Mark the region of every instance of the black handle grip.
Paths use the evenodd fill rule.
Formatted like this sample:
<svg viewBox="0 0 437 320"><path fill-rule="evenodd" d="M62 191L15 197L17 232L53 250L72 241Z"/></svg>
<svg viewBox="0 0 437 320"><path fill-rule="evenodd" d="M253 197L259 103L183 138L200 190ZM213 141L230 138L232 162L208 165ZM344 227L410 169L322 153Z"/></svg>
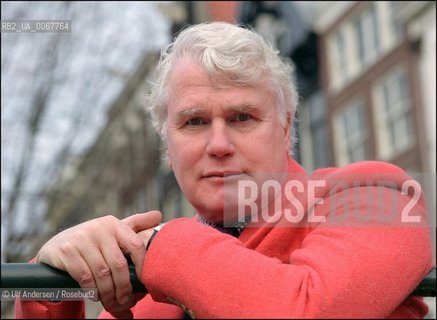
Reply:
<svg viewBox="0 0 437 320"><path fill-rule="evenodd" d="M1 288L14 288L18 289L23 288L80 288L79 284L66 272L57 269L45 264L19 263L1 263ZM147 290L141 282L137 278L134 265L129 264L129 270L131 283L133 288L133 292L140 293L147 293Z"/></svg>
<svg viewBox="0 0 437 320"><path fill-rule="evenodd" d="M44 264L18 263L1 263L1 288L14 288L18 289L23 288L80 288L79 284L67 273ZM434 267L415 289L411 294L412 296L436 297L436 271ZM133 264L129 264L129 269L133 292L140 293L147 293L147 290L141 282L137 278Z"/></svg>

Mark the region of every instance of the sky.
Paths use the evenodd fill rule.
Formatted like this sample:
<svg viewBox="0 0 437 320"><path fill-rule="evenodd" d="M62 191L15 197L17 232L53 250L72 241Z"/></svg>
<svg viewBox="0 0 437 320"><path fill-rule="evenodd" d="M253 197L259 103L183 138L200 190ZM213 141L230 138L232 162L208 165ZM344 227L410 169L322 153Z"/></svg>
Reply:
<svg viewBox="0 0 437 320"><path fill-rule="evenodd" d="M146 53L158 51L169 42L170 20L160 13L157 2L67 2L23 1L17 2L1 1L1 20L71 20L71 33L2 33L1 40L1 202L2 218L2 240L6 240L8 235L26 233L44 228L44 191L61 171L72 157L85 152L91 145L105 123L107 109L120 92L126 80ZM2 259L4 245L6 241L2 241ZM12 201L13 194L17 196L16 201Z"/></svg>

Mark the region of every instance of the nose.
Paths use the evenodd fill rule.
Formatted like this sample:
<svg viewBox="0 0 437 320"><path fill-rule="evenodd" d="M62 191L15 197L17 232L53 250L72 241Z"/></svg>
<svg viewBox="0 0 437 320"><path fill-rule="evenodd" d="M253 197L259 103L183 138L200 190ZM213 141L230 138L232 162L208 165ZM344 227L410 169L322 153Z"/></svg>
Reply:
<svg viewBox="0 0 437 320"><path fill-rule="evenodd" d="M210 127L210 133L208 138L208 142L206 148L206 152L209 156L217 158L228 157L234 154L235 150L235 147L232 141L228 127L224 121L213 121Z"/></svg>

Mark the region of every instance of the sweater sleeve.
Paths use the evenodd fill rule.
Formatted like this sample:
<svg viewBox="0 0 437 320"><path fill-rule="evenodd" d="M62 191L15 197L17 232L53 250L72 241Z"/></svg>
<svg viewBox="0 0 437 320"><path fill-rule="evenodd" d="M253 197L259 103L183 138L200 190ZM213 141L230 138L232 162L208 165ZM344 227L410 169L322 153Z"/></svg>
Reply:
<svg viewBox="0 0 437 320"><path fill-rule="evenodd" d="M180 218L167 223L155 238L146 257L142 279L155 301L179 304L187 313L200 318L385 318L393 314L433 265L429 230L426 223L426 210L420 205L414 205L412 212L423 219L420 226L386 223L388 219L374 220L369 224L341 224L329 223L334 218L346 213L348 208L353 208L355 214L371 214L378 217L386 217L380 214L393 210L391 200L394 196L398 204L405 207L412 199L394 188L359 186L355 190L375 192L382 197L382 201L365 201L366 205L357 205L355 197L339 192L326 195L324 203L314 207L317 215L325 215L328 222L312 228L298 249L292 251L286 262L245 247L241 241L190 219ZM292 227L280 227L277 233L293 233Z"/></svg>
<svg viewBox="0 0 437 320"><path fill-rule="evenodd" d="M85 319L85 301L61 301L59 302L22 300L17 298L15 302L15 318L18 319ZM35 258L32 258L28 263L35 263Z"/></svg>
<svg viewBox="0 0 437 320"><path fill-rule="evenodd" d="M59 302L39 301L25 301L17 299L15 303L15 318L18 319L85 319L85 303L82 301L63 301Z"/></svg>

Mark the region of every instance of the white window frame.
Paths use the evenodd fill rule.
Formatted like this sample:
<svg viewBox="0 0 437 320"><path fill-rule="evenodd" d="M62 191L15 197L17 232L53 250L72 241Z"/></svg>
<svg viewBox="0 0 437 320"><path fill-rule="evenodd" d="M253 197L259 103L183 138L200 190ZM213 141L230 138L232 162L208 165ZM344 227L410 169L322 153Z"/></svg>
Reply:
<svg viewBox="0 0 437 320"><path fill-rule="evenodd" d="M410 92L401 92L398 85L393 83L401 76L405 76L407 83L407 90L411 90L408 84L408 74L404 66L400 65L386 73L381 79L376 82L372 88L372 94L374 113L374 122L376 130L376 146L377 158L385 161L390 160L411 148L415 144L416 140L414 129L414 124L412 116L412 103L410 98ZM403 134L398 133L393 136L396 139L392 139L390 133L392 126L395 122L391 121L394 116L399 120L395 123L402 121L406 121L410 128L409 134ZM384 93L384 86L390 86L391 94L391 104L394 100L398 104L398 108L392 108L387 111Z"/></svg>
<svg viewBox="0 0 437 320"><path fill-rule="evenodd" d="M328 41L328 55L330 63L327 65L332 66L327 70L329 70L330 84L330 88L335 91L340 89L345 81L346 74L342 66L347 65L347 60L343 59L342 61L342 54L341 50L338 45L338 40L340 36L346 43L344 34L342 28L332 35Z"/></svg>
<svg viewBox="0 0 437 320"><path fill-rule="evenodd" d="M351 108L362 108L362 114L365 114L365 105L361 99L354 99L337 111L335 113L332 120L334 139L334 143L336 154L336 166L343 166L359 160L365 160L368 156L368 149L367 145L369 137L368 129L366 125L365 119L361 119L362 125L357 128L358 130L352 134L347 133L344 124L344 118L347 112L350 112ZM351 144L354 149L357 146L362 145L364 157L357 159L353 159L350 154L349 151Z"/></svg>
<svg viewBox="0 0 437 320"><path fill-rule="evenodd" d="M381 47L381 41L379 32L380 26L379 18L378 13L378 7L373 3L364 9L353 23L355 35L358 40L357 45L358 60L362 65L363 69L364 68L369 65L373 64L377 57ZM362 39L358 38L357 25L360 25L362 29ZM360 48L362 45L363 55L364 56L360 56Z"/></svg>

